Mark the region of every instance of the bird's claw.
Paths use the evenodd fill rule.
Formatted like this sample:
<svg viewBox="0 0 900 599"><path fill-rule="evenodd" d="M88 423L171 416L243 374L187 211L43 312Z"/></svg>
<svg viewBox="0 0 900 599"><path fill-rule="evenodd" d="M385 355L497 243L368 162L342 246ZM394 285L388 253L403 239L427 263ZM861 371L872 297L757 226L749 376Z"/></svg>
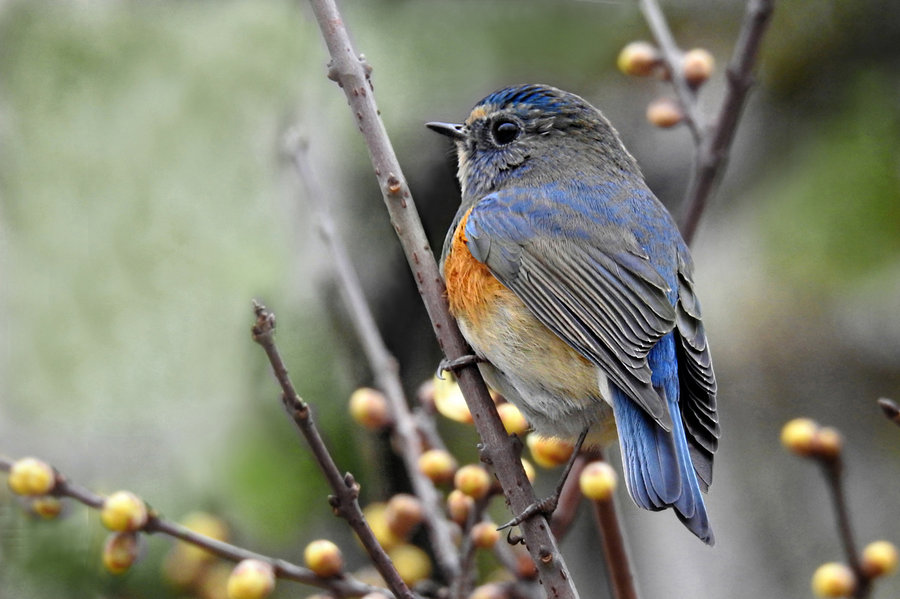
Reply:
<svg viewBox="0 0 900 599"><path fill-rule="evenodd" d="M443 374L446 370L455 374L459 369L485 361L475 354L467 354L451 360L446 358L442 359L439 364L436 373L436 377L441 380L444 380Z"/></svg>
<svg viewBox="0 0 900 599"><path fill-rule="evenodd" d="M543 515L549 518L555 510L558 504L559 498L559 493L554 494L544 498L529 505L519 514L504 524L499 526L497 530L503 530L516 526L529 519L538 515Z"/></svg>

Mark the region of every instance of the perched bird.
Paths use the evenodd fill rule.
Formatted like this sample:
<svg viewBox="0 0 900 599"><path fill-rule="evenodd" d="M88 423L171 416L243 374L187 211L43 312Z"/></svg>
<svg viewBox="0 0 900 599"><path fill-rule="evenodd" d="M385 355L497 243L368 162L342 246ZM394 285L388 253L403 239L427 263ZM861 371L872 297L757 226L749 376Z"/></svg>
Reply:
<svg viewBox="0 0 900 599"><path fill-rule="evenodd" d="M545 85L521 85L498 90L477 103L464 124L428 123L429 128L456 141L462 201L445 240L441 261L450 309L477 356L485 381L520 408L536 433L574 440L587 430L587 443L606 444L618 435L627 488L636 505L649 510L674 509L679 519L698 537L710 545L715 541L701 491L708 491L719 434L716 400L717 387L693 281L693 266L689 251L669 213L648 188L639 167L605 117L583 98Z"/></svg>

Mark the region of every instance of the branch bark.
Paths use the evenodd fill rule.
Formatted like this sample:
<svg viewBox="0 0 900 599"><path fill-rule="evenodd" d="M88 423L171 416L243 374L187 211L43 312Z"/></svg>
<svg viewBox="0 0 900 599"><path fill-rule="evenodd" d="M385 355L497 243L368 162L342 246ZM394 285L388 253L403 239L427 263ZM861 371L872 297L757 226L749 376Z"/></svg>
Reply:
<svg viewBox="0 0 900 599"><path fill-rule="evenodd" d="M331 57L329 76L341 86L364 138L388 211L422 296L439 344L448 359L453 360L471 353L448 311L443 283L399 164L379 115L369 74L371 69L358 54L352 44L342 18L333 0L311 0L311 4ZM535 500L533 489L528 482L513 443L505 432L477 368L469 367L459 370L458 380L473 416L474 423L484 444L483 458L493 466L514 514L520 513ZM549 597L578 597L577 592L545 517L534 517L523 523L521 527L530 553L539 572L540 578Z"/></svg>

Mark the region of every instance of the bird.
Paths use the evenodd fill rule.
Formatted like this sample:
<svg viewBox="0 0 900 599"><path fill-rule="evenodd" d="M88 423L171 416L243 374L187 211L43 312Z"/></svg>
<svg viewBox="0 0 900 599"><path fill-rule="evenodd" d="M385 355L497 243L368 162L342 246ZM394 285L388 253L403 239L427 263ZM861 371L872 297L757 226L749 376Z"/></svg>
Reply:
<svg viewBox="0 0 900 599"><path fill-rule="evenodd" d="M649 188L638 165L604 115L580 96L547 85L527 84L498 89L477 103L464 123L430 122L425 125L455 142L462 201L445 238L440 263L448 304L487 384L519 408L536 434L603 446L618 439L627 489L636 506L656 512L670 507L685 526L708 546L716 542L703 496L712 482L713 460L720 436L716 381L694 281L692 256L671 215Z"/></svg>

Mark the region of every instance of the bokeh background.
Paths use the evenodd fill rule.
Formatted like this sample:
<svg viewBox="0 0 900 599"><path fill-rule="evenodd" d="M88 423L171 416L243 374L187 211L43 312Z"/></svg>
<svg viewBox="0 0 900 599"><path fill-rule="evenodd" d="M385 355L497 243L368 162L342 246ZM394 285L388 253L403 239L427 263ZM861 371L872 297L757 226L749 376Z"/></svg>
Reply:
<svg viewBox="0 0 900 599"><path fill-rule="evenodd" d="M360 430L345 414L348 394L373 380L334 289L328 260L293 171L282 155L283 132L296 125L309 140L313 163L410 392L431 374L440 358L343 96L324 76L328 57L304 2L44 1L0 2L0 452L10 457L37 455L99 492L130 488L171 518L199 508L222 515L247 547L299 561L305 543L322 535L338 541L353 568L366 562L344 526L330 515L325 484L285 417L262 353L249 338L250 298L262 298L279 314L279 342L302 396L313 404L339 465L362 479L364 501L381 500L405 485L382 439ZM900 543L900 430L879 415L875 399L900 396L900 7L888 0L780 2L762 51L759 82L746 109L723 185L706 214L695 244L697 277L719 381L723 434L709 506L719 542L713 550L701 545L669 513L651 514L620 504L643 597L804 597L817 564L842 558L823 481L813 465L783 452L777 439L784 421L801 414L841 428L846 438L848 494L860 544L882 537ZM621 46L650 36L634 2L465 1L442 2L384 1L344 2L346 23L371 64L379 106L436 249L458 202L449 145L421 125L428 120L462 120L476 100L507 83L544 82L575 91L603 109L638 159L658 196L677 214L692 156L687 130L655 130L643 117L647 102L669 91L663 82L627 78L613 68ZM98 556L105 535L95 513L71 505L66 518L48 523L28 519L5 489L0 491L0 593L4 598L180 596L159 575L169 539L149 538L142 562L122 578L103 573ZM681 45L706 47L725 65L740 21L743 2L686 1L664 6ZM598 542L588 517L562 546L584 596L605 596ZM476 460L475 433L463 424L441 423L461 460ZM722 67L700 97L706 110L718 106L723 78ZM900 596L900 577L878 584L875 597ZM278 597L306 596L315 590L282 582Z"/></svg>

